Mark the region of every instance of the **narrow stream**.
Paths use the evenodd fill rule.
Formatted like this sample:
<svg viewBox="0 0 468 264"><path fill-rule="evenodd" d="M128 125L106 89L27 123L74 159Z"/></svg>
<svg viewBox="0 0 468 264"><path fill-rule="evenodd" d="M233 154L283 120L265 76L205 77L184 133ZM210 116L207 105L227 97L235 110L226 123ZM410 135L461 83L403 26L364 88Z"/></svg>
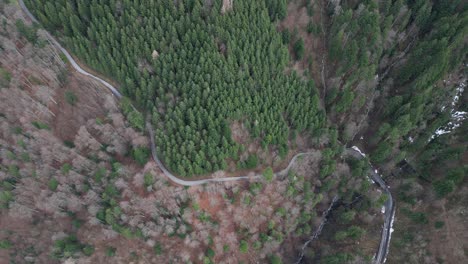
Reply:
<svg viewBox="0 0 468 264"><path fill-rule="evenodd" d="M333 207L338 200L338 196L335 196L326 211L324 211L322 215L323 219L321 223L317 229L309 239L305 242L303 246L302 245L301 253L297 262L295 263L298 264L303 260L305 250L309 243L310 243L316 239L317 239L326 223L328 219L328 216Z"/></svg>

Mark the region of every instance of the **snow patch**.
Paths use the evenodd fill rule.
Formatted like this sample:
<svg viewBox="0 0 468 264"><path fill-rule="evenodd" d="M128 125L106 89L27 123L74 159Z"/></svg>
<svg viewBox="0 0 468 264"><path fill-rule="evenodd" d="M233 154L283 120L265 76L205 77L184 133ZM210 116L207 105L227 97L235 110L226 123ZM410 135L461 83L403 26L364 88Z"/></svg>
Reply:
<svg viewBox="0 0 468 264"><path fill-rule="evenodd" d="M441 135L450 133L451 132L455 129L461 126L462 121L466 119L468 117L468 113L463 111L455 111L457 112L453 112L451 117L452 121L450 121L444 126L438 128L432 136L429 141Z"/></svg>
<svg viewBox="0 0 468 264"><path fill-rule="evenodd" d="M365 155L357 146L352 146L352 150L353 149L358 152L364 157L366 157L366 153Z"/></svg>
<svg viewBox="0 0 468 264"><path fill-rule="evenodd" d="M450 105L451 120L445 125L438 128L431 137L428 141L430 141L437 137L441 135L450 133L452 131L460 126L463 120L464 120L468 117L468 113L463 111L455 111L455 108L460 99L461 96L465 89L466 85L466 80L463 80L456 89L456 93L454 96ZM442 106L440 111L445 111L448 107L448 106Z"/></svg>

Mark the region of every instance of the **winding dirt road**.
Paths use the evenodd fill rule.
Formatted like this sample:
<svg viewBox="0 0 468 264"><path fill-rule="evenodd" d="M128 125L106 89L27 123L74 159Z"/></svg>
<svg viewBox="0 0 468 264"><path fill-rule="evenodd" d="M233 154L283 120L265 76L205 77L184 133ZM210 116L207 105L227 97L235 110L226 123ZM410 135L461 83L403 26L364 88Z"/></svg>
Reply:
<svg viewBox="0 0 468 264"><path fill-rule="evenodd" d="M62 46L49 32L45 31L49 40L64 54L74 69L81 74L90 77L95 80L101 83L109 89L112 93L114 95L119 98L123 97L122 96L120 92L114 87L110 84L102 79L92 74L87 72L80 67L66 49L62 47ZM23 0L18 0L18 2L23 11L25 12L32 21L39 24L39 22L30 12L24 3Z"/></svg>
<svg viewBox="0 0 468 264"><path fill-rule="evenodd" d="M194 186L199 185L216 182L223 182L245 180L254 180L259 179L263 176L260 174L258 174L251 176L223 177L224 178L212 178L197 180L184 180L177 177L167 170L163 164L159 159L157 155L155 142L154 141L154 133L151 125L149 122L145 122L150 136L151 146L151 150L154 161L155 161L167 177L176 183L185 186ZM285 177L291 168L295 163L299 157L313 153L311 152L305 152L303 153L299 153L294 156L289 163L289 165L284 169L275 173L274 172L275 177Z"/></svg>
<svg viewBox="0 0 468 264"><path fill-rule="evenodd" d="M261 178L261 174L250 176L227 177L221 178L213 178L198 180L184 180L177 177L169 171L165 167L158 157L154 140L154 133L151 125L147 122L146 126L148 130L151 142L151 148L152 156L154 160L168 178L175 183L185 186L193 186L216 182L226 182L244 180L253 180ZM121 98L122 96L118 90L106 81L82 69L70 54L50 33L46 31L47 36L52 43L65 55L74 69L81 74L90 77L106 86L117 98ZM297 154L292 158L288 166L284 169L275 173L275 176L282 177L286 175L299 157L300 157L311 153L307 152ZM19 4L22 9L33 22L38 23L39 22L28 9L22 0L18 0Z"/></svg>
<svg viewBox="0 0 468 264"><path fill-rule="evenodd" d="M387 194L389 198L385 204L386 209L385 216L385 222L383 228L381 242L378 251L374 260L374 263L384 263L387 255L390 241L395 211L395 207L391 193L380 175L373 170L371 177ZM151 151L154 160L161 169L166 177L168 177L171 181L184 186L193 186L218 182L227 182L243 180L255 180L261 178L263 175L245 176L236 177L214 178L190 181L184 180L177 177L167 170L157 156L156 148L154 140L154 133L151 125L147 121L146 125L149 133L151 144ZM121 93L113 86L104 80L82 69L69 53L47 30L46 33L51 42L64 54L72 66L76 71L101 83L105 86L118 98L122 97ZM284 169L275 173L275 177L282 177L286 175L299 157L310 154L311 152L297 154L292 158L288 166ZM39 22L28 9L22 0L17 0L21 8L33 22L38 23ZM361 159L364 155L358 149L354 147L346 150L344 153Z"/></svg>

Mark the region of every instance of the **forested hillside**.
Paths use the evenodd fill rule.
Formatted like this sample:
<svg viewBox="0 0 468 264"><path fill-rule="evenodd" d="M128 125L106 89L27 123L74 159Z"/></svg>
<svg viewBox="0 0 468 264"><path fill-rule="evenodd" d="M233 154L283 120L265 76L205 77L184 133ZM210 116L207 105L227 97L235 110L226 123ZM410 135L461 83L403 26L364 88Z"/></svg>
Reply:
<svg viewBox="0 0 468 264"><path fill-rule="evenodd" d="M273 1L269 7L263 1L236 1L233 9L224 15L220 13L221 1L210 2L198 0L178 1L154 0L132 1L26 1L47 28L58 34L71 50L87 64L120 83L122 92L134 100L137 106L150 115L157 129L156 140L162 158L170 169L183 176L206 173L226 168L226 158L237 160L243 147L233 141L229 126L231 121L238 120L244 122L252 137L261 139L262 147L277 147L284 156L288 149L288 138L293 133L319 134L325 119L324 115L319 109L319 98L313 81L303 81L293 73L285 75L284 71L289 59L288 51L271 21L269 14L274 17L279 9Z"/></svg>
<svg viewBox="0 0 468 264"><path fill-rule="evenodd" d="M466 236L455 238L457 230L465 228L463 212L466 208L467 140L466 136L467 102L467 71L466 67L468 20L468 5L463 1L432 1L426 0L398 1L327 1L326 9L327 15L326 38L328 46L328 57L326 63L327 85L321 91L326 106L328 117L340 125L340 137L343 141L363 146L370 154L370 161L379 167L396 193L398 225L390 248L389 263L458 263L467 258L463 246ZM338 254L334 261L349 262L348 255Z"/></svg>
<svg viewBox="0 0 468 264"><path fill-rule="evenodd" d="M73 262L82 263L183 263L187 262L202 263L269 261L293 260L303 240L321 221L320 212L327 207L338 188L337 182L346 176L346 164L337 163L344 168L342 173L319 178L321 155L318 150L297 162L290 174L281 179L272 179L273 175L253 181L244 181L185 187L171 183L154 161L148 159L149 138L137 130L123 114L127 111L126 100L120 103L102 85L73 70L43 29L31 23L17 5L0 3L0 83L0 263L54 263ZM359 186L368 182L362 177L347 179L351 184ZM317 192L316 185L330 192ZM379 211L378 206L368 210Z"/></svg>
<svg viewBox="0 0 468 264"><path fill-rule="evenodd" d="M462 0L57 0L24 0L39 23L31 22L15 0L0 1L0 233L0 261L57 263L72 260L96 263L170 263L296 263L372 263L386 230L390 245L386 263L464 263L468 240L466 233L468 150L468 74L468 4ZM125 96L117 101L99 84L75 70L45 30L55 36L83 68L115 86ZM154 127L157 156L176 177L212 178L210 184L183 186L169 176L151 152L146 123ZM235 181L214 181L246 174Z"/></svg>
<svg viewBox="0 0 468 264"><path fill-rule="evenodd" d="M468 238L463 231L466 227L466 211L468 201L466 180L468 172L468 143L466 139L468 124L465 120L461 126L450 133L443 134L431 140L429 144L421 149L415 150L415 156L409 160L415 169L406 166L395 179L394 184L400 205L398 209L399 223L392 242L392 249L401 254L391 254L388 259L393 263L399 263L403 261L410 263L432 262L431 254L438 263L456 263L463 262L466 257L464 242ZM466 96L461 110L468 110Z"/></svg>
<svg viewBox="0 0 468 264"><path fill-rule="evenodd" d="M348 213L348 221L342 226L358 233L341 233L346 242L372 241L372 246L356 255L356 259L370 259L378 243L381 202L386 198L366 179L365 163L353 162L349 166L340 156L342 148L339 144L337 130L331 130L328 138L317 143L317 149L299 158L283 176L275 177L271 168L258 178L233 182L222 182L189 187L184 187L171 182L148 154L149 139L139 130L145 119L131 118L139 115L128 98L119 102L100 84L74 70L46 32L39 25L31 23L17 5L0 3L0 21L4 21L0 37L0 261L8 263L40 262L45 263L80 262L101 263L170 263L192 262L197 263L242 262L288 263L296 260L303 243L324 219L322 214L339 195L343 204L352 204L357 196L363 198L358 211ZM212 177L224 177L224 172L218 172ZM372 230L363 232L365 226L373 226Z"/></svg>
<svg viewBox="0 0 468 264"><path fill-rule="evenodd" d="M460 74L459 66L466 61L466 35L468 31L468 16L467 5L462 1L432 1L428 0L406 1L330 1L328 7L330 28L328 30L329 51L328 62L328 88L324 93L330 117L341 125L343 140L349 141L361 136L367 138L367 147L373 151L372 160L378 164L391 160L399 163L404 157L408 147L407 138L418 139L422 142L426 142L440 125L449 121L450 114L448 108L444 109L440 106L449 104L456 92L454 86L443 85L442 78L450 78L454 82L463 82L464 69Z"/></svg>
<svg viewBox="0 0 468 264"><path fill-rule="evenodd" d="M426 18L420 22L421 32L420 40L408 54L407 59L403 65L390 73L394 80L394 89L387 94L387 99L382 100L384 107L379 109L380 122L385 121L379 128L378 135L374 140L380 141L374 156L375 162L380 162L391 156L396 156L383 149L400 144L399 139L410 136L426 141L430 139L429 134L434 133L438 122L439 126L445 122L438 120L435 127L433 123L435 119L450 120L446 113L451 110L441 107L451 103L456 86L443 86L440 81L453 71L455 79L457 67L466 60L466 34L468 30L468 11L460 12L456 5L448 6L440 4L433 6L432 13L425 14ZM463 82L463 78L454 80Z"/></svg>

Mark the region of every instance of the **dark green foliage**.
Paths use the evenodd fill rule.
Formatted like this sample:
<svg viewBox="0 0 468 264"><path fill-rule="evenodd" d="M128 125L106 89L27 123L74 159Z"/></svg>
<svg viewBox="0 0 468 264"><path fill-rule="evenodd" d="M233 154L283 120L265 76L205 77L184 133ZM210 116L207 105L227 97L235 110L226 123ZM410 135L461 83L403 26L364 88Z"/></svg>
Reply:
<svg viewBox="0 0 468 264"><path fill-rule="evenodd" d="M465 165L465 167L458 167L450 169L447 174L447 180L452 181L455 185L459 185L462 184L468 171L468 169Z"/></svg>
<svg viewBox="0 0 468 264"><path fill-rule="evenodd" d="M334 87L330 89L326 95L325 100L325 102L327 106L332 104L335 99L337 98L338 94L338 88Z"/></svg>
<svg viewBox="0 0 468 264"><path fill-rule="evenodd" d="M345 5L344 10L338 14L334 14L333 23L330 30L329 55L332 60L338 62L339 68L336 75L340 75L350 70L353 71L353 75L350 75L346 81L349 87L361 79L370 79L375 71L376 65L376 61L379 57L382 51L380 43L380 37L379 18L378 11L372 3L364 3L360 6ZM368 52L372 55L372 61L367 58ZM357 62L358 58L363 59L359 64Z"/></svg>
<svg viewBox="0 0 468 264"><path fill-rule="evenodd" d="M210 248L209 247L205 253L205 257L206 256L209 258L213 258L215 255L215 253L213 249Z"/></svg>
<svg viewBox="0 0 468 264"><path fill-rule="evenodd" d="M51 191L55 191L57 189L59 182L54 178L53 178L49 180L48 185L48 186Z"/></svg>
<svg viewBox="0 0 468 264"><path fill-rule="evenodd" d="M144 178L144 185L147 187L153 185L155 181L154 177L150 172L146 172L148 173L145 173Z"/></svg>
<svg viewBox="0 0 468 264"><path fill-rule="evenodd" d="M306 1L307 13L307 14L312 17L314 14L314 10L315 12L314 8L315 2L316 1L308 0Z"/></svg>
<svg viewBox="0 0 468 264"><path fill-rule="evenodd" d="M444 179L446 180L440 180L433 182L433 186L434 190L439 198L443 197L450 193L454 190L455 186L455 183L452 181L448 179Z"/></svg>
<svg viewBox="0 0 468 264"><path fill-rule="evenodd" d="M229 248L230 250L229 246L230 245L223 245L223 252L229 252Z"/></svg>
<svg viewBox="0 0 468 264"><path fill-rule="evenodd" d="M64 163L61 167L61 172L64 174L68 174L71 169L72 169L72 165L68 163Z"/></svg>
<svg viewBox="0 0 468 264"><path fill-rule="evenodd" d="M326 66L330 68L329 76L334 82L325 93L325 103L333 120L337 115L336 122L346 126L350 120L345 117L355 117L362 113L369 101L375 99L373 89L378 89L367 83L377 79L386 68L378 69L386 46L385 31L381 26L381 21L386 16L379 11L379 5L385 5L379 1L366 1L356 2L349 1L340 4L338 9L331 1L327 5L327 11L331 17L331 24L329 28L325 28L327 35L329 64ZM315 29L310 23L308 27L309 33ZM390 19L386 22L391 26L394 20ZM345 134L344 138L349 140Z"/></svg>
<svg viewBox="0 0 468 264"><path fill-rule="evenodd" d="M382 162L386 159L387 159L391 152L392 151L391 144L387 142L381 142L378 146L376 150L372 153L371 158L372 162L374 163L378 163Z"/></svg>
<svg viewBox="0 0 468 264"><path fill-rule="evenodd" d="M14 127L12 130L12 131L15 135L19 135L23 133L23 132L22 128L18 126L19 127Z"/></svg>
<svg viewBox="0 0 468 264"><path fill-rule="evenodd" d="M366 173L369 168L368 160L364 158L361 159L351 158L347 160L346 160L349 165L350 166L352 175L356 177L366 176Z"/></svg>
<svg viewBox="0 0 468 264"><path fill-rule="evenodd" d="M248 251L249 247L248 243L244 240L241 240L240 243L239 249L241 253L246 253Z"/></svg>
<svg viewBox="0 0 468 264"><path fill-rule="evenodd" d="M410 217L414 222L422 224L427 224L428 222L427 218L425 214L421 212L413 212Z"/></svg>
<svg viewBox="0 0 468 264"><path fill-rule="evenodd" d="M337 231L334 237L335 240L340 241L349 238L355 240L359 239L365 232L365 230L357 226L351 226L345 231Z"/></svg>
<svg viewBox="0 0 468 264"><path fill-rule="evenodd" d="M77 96L71 91L67 90L65 93L65 99L67 103L73 106L75 105L78 100Z"/></svg>
<svg viewBox="0 0 468 264"><path fill-rule="evenodd" d="M86 255L90 255L94 252L94 248L92 246L80 243L77 238L76 235L69 235L63 239L57 240L55 241L54 248L52 254L54 257L59 258L64 258L77 257L79 253L83 253Z"/></svg>
<svg viewBox="0 0 468 264"><path fill-rule="evenodd" d="M429 138L439 126L449 121L449 111L441 111L441 102L445 102L451 97L446 88L435 87L438 81L458 67L466 57L466 46L464 42L467 26L467 17L466 9L460 1L433 1L420 0L408 2L411 12L411 20L422 30L416 38L415 44L406 55L407 59L403 65L394 69L392 74L396 81L395 86L395 93L382 102L383 107L381 113L382 117L386 118L385 123L386 129L381 130L378 140L392 143L388 147L398 146L400 139L411 133L413 137L420 136L414 143L408 146L409 151L420 150L429 142ZM450 188L450 183L438 182L438 188L442 193ZM395 15L403 3L399 2L398 7L384 8ZM428 171L431 166L427 166L424 170ZM422 173L427 176L433 173Z"/></svg>
<svg viewBox="0 0 468 264"><path fill-rule="evenodd" d="M267 182L271 182L273 178L274 174L274 173L271 167L266 168L262 174L264 178Z"/></svg>
<svg viewBox="0 0 468 264"><path fill-rule="evenodd" d="M287 45L288 45L291 39L291 34L290 32L287 28L285 29L281 32L282 42Z"/></svg>
<svg viewBox="0 0 468 264"><path fill-rule="evenodd" d="M262 184L259 182L255 183L251 183L250 186L250 192L254 195L259 193L262 189Z"/></svg>
<svg viewBox="0 0 468 264"><path fill-rule="evenodd" d="M354 260L354 258L351 254L347 253L337 253L335 254L326 256L322 258L323 263L326 264L341 264L350 262Z"/></svg>
<svg viewBox="0 0 468 264"><path fill-rule="evenodd" d="M257 155L253 154L250 154L247 159L241 164L241 168L252 169L257 167L258 163L258 159Z"/></svg>
<svg viewBox="0 0 468 264"><path fill-rule="evenodd" d="M305 52L304 41L302 38L299 38L295 43L293 47L295 55L297 60L301 60L303 57Z"/></svg>
<svg viewBox="0 0 468 264"><path fill-rule="evenodd" d="M356 211L352 210L348 210L350 211L344 211L340 214L339 219L342 224L346 224L351 222L354 218L356 215Z"/></svg>
<svg viewBox="0 0 468 264"><path fill-rule="evenodd" d="M143 131L144 129L144 120L143 116L140 112L135 110L135 111L130 112L127 116L127 118L130 123L130 125L140 131Z"/></svg>
<svg viewBox="0 0 468 264"><path fill-rule="evenodd" d="M36 35L37 29L33 26L34 27L26 26L23 21L23 20L18 19L17 21L16 19L16 26L19 33L30 42L33 43L35 43L37 39L37 33Z"/></svg>
<svg viewBox="0 0 468 264"><path fill-rule="evenodd" d="M145 127L143 114L132 106L130 99L126 97L123 97L120 102L121 107L124 114L132 127L135 128L140 131L144 131L144 125Z"/></svg>
<svg viewBox="0 0 468 264"><path fill-rule="evenodd" d="M433 188L438 198L442 198L451 193L459 187L463 185L468 169L463 159L463 155L466 151L467 147L465 139L468 127L468 123L464 122L461 126L451 133L440 136L430 141L423 149L413 150L411 151L418 151L419 154L415 163L414 164L421 177L432 182Z"/></svg>
<svg viewBox="0 0 468 264"><path fill-rule="evenodd" d="M132 154L133 157L138 164L142 166L146 164L150 156L150 152L149 148L145 147L137 147L133 149Z"/></svg>
<svg viewBox="0 0 468 264"><path fill-rule="evenodd" d="M446 224L442 221L437 221L434 223L434 227L437 229L440 229Z"/></svg>
<svg viewBox="0 0 468 264"><path fill-rule="evenodd" d="M355 97L355 94L350 90L352 89L345 89L342 94L335 107L336 112L341 113L346 111L350 108L353 101Z"/></svg>
<svg viewBox="0 0 468 264"><path fill-rule="evenodd" d="M385 203L388 199L389 198L387 194L382 193L379 198L375 202L375 207L379 208L380 207L384 206Z"/></svg>
<svg viewBox="0 0 468 264"><path fill-rule="evenodd" d="M411 210L407 208L403 208L402 211L405 215L415 223L420 224L427 224L428 222L428 220L426 214L422 212L416 212Z"/></svg>
<svg viewBox="0 0 468 264"><path fill-rule="evenodd" d="M43 129L50 130L50 127L46 124L39 121L32 121L32 125L39 129Z"/></svg>
<svg viewBox="0 0 468 264"><path fill-rule="evenodd" d="M73 141L65 140L64 143L64 145L70 148L74 148L75 146L74 142Z"/></svg>
<svg viewBox="0 0 468 264"><path fill-rule="evenodd" d="M163 251L162 245L160 243L156 243L156 245L154 247L154 251L156 255L161 255Z"/></svg>
<svg viewBox="0 0 468 264"><path fill-rule="evenodd" d="M286 145L290 127L300 132L314 132L324 124L324 116L318 108L319 102L315 86L300 80L295 73L286 76L284 69L288 62L288 51L269 16L280 19L285 16L286 1L254 1L240 0L235 2L235 12L219 15L219 2L211 10L200 12L204 1L194 0L191 5L175 8L174 4L161 0L143 1L139 4L129 1L121 2L121 12L116 12L110 1L80 1L76 2L43 0L37 1L27 0L27 4L48 28L62 30L66 44L77 56L102 73L115 78L121 85L122 92L134 101L136 107L152 115L158 152L168 168L183 176L205 173L227 168L226 158L237 155L239 146L231 139L229 123L233 120L246 119L247 126L254 138L260 138L263 145ZM145 123L143 114L130 106L125 97L122 101L122 109L132 126L143 131ZM160 54L156 59L151 58L154 49ZM82 5L89 7L86 12Z"/></svg>
<svg viewBox="0 0 468 264"><path fill-rule="evenodd" d="M12 247L12 243L10 241L6 240L0 240L0 249L8 249Z"/></svg>
<svg viewBox="0 0 468 264"><path fill-rule="evenodd" d="M13 195L11 192L12 191L4 190L0 190L0 209L3 209L8 208L9 203L14 200Z"/></svg>
<svg viewBox="0 0 468 264"><path fill-rule="evenodd" d="M307 32L309 33L313 33L315 30L315 26L313 21L310 21L307 26Z"/></svg>
<svg viewBox="0 0 468 264"><path fill-rule="evenodd" d="M11 176L15 177L19 177L20 176L19 167L16 165L12 164L8 166L8 172Z"/></svg>
<svg viewBox="0 0 468 264"><path fill-rule="evenodd" d="M72 225L74 229L78 229L82 226L83 222L83 220L77 219L76 216L72 216L75 217L72 221Z"/></svg>
<svg viewBox="0 0 468 264"><path fill-rule="evenodd" d="M307 26L307 31L308 33L312 33L316 35L320 34L321 33L321 29L320 25L316 24L312 21L310 21Z"/></svg>
<svg viewBox="0 0 468 264"><path fill-rule="evenodd" d="M320 176L322 179L325 178L335 172L336 168L336 161L334 158L337 153L334 152L332 148L327 148L322 151L322 158L320 170ZM330 141L333 142L333 138L331 138Z"/></svg>
<svg viewBox="0 0 468 264"><path fill-rule="evenodd" d="M94 175L94 180L99 183L102 181L103 177L105 177L106 173L106 169L101 167L100 168L99 167Z"/></svg>
<svg viewBox="0 0 468 264"><path fill-rule="evenodd" d="M9 87L9 86L11 79L11 73L4 69L5 68L0 67L0 88L5 88Z"/></svg>
<svg viewBox="0 0 468 264"><path fill-rule="evenodd" d="M360 238L365 232L365 230L360 227L356 226L351 226L347 231L347 236L352 239L356 240Z"/></svg>
<svg viewBox="0 0 468 264"><path fill-rule="evenodd" d="M347 235L346 231L340 231L336 232L334 236L334 240L339 241L346 239Z"/></svg>
<svg viewBox="0 0 468 264"><path fill-rule="evenodd" d="M283 263L280 256L276 255L272 255L269 259L271 264L281 264Z"/></svg>
<svg viewBox="0 0 468 264"><path fill-rule="evenodd" d="M84 247L82 251L83 251L83 255L84 254L87 256L91 256L94 252L95 250L93 246L89 245L88 245Z"/></svg>
<svg viewBox="0 0 468 264"><path fill-rule="evenodd" d="M277 19L281 20L285 18L287 14L287 0L265 0L265 3L268 9L271 20L274 21Z"/></svg>
<svg viewBox="0 0 468 264"><path fill-rule="evenodd" d="M106 256L110 257L114 257L116 253L116 248L112 247L107 247L105 252Z"/></svg>
<svg viewBox="0 0 468 264"><path fill-rule="evenodd" d="M111 185L107 185L104 192L108 197L114 197L120 194L119 193L119 192L113 184L109 184Z"/></svg>

